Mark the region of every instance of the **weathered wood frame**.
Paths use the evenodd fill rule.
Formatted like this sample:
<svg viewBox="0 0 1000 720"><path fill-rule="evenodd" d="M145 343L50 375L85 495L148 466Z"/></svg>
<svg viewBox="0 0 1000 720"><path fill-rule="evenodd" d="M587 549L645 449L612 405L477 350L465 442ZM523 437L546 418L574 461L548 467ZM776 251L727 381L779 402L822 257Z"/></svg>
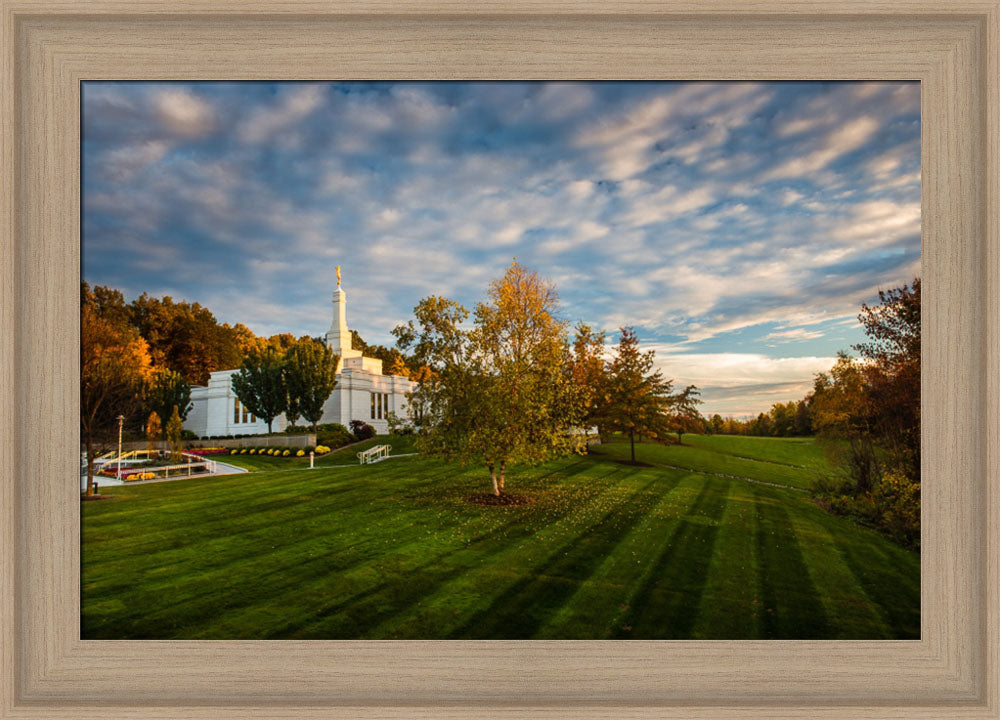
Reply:
<svg viewBox="0 0 1000 720"><path fill-rule="evenodd" d="M1000 340L1000 220L1000 4L975 0L683 2L491 1L472 6L447 0L331 2L120 0L2 0L0 280L0 465L2 480L0 559L0 717L67 718L598 717L1000 718L1000 489L998 485ZM81 641L79 637L79 499L75 451L78 413L79 151L79 87L87 79L196 79L916 79L922 83L922 243L924 304L922 634L920 641L615 642Z"/></svg>

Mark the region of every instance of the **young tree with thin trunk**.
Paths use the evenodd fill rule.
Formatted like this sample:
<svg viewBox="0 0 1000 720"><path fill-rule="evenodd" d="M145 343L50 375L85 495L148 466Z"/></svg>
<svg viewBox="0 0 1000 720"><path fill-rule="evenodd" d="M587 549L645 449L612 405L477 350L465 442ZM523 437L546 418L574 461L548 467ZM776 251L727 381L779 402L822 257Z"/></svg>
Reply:
<svg viewBox="0 0 1000 720"><path fill-rule="evenodd" d="M240 370L232 376L231 385L235 395L248 410L256 416L265 420L268 426L268 434L272 432L273 419L285 411L287 407L287 391L284 372L285 361L282 352L272 345L268 345L259 350L252 350L244 360Z"/></svg>
<svg viewBox="0 0 1000 720"><path fill-rule="evenodd" d="M656 439L669 431L672 381L663 378L661 371L653 370L655 351L641 352L637 336L631 327L622 327L620 340L608 371L607 384L607 405L604 422L609 429L627 434L630 442L631 462L635 463L635 435Z"/></svg>
<svg viewBox="0 0 1000 720"><path fill-rule="evenodd" d="M154 450L154 443L159 441L163 433L160 416L154 411L149 414L145 431L148 443L147 450L151 452Z"/></svg>
<svg viewBox="0 0 1000 720"><path fill-rule="evenodd" d="M179 462L181 458L182 437L183 427L178 410L178 406L174 406L170 417L166 426L166 436L171 448L171 461L175 463Z"/></svg>
<svg viewBox="0 0 1000 720"><path fill-rule="evenodd" d="M682 436L684 432L696 432L704 430L705 424L697 406L702 404L699 389L693 385L689 385L682 392L670 397L670 421L674 431L677 435L678 444L682 444Z"/></svg>
<svg viewBox="0 0 1000 720"><path fill-rule="evenodd" d="M507 470L512 463L536 464L573 451L577 445L571 431L582 418L582 403L564 368L568 360L565 323L556 317L558 298L554 287L515 261L489 288L487 302L476 305L474 328L462 328L469 311L453 301L437 297L426 298L415 308L416 320L393 331L402 349L412 348L416 361L432 370L420 388L422 407L426 408L417 444L423 453L466 463L482 463L490 472L494 496L504 495Z"/></svg>

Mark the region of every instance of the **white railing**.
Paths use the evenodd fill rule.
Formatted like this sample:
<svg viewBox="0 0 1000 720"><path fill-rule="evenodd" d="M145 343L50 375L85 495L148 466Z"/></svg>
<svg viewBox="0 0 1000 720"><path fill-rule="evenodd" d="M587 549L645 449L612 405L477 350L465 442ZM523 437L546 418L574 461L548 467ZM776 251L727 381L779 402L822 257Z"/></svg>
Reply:
<svg viewBox="0 0 1000 720"><path fill-rule="evenodd" d="M194 453L179 452L184 463L164 466L144 465L151 460L171 456L170 450L136 450L125 452L118 458L114 450L95 460L95 469L114 471L116 478L127 481L127 477L139 475L138 479L155 479L178 478L191 475L215 474L217 470L216 462ZM124 463L130 461L134 463L124 467L119 467ZM153 477L141 477L149 474Z"/></svg>
<svg viewBox="0 0 1000 720"><path fill-rule="evenodd" d="M364 451L358 452L357 455L362 465L376 463L389 458L389 454L391 450L391 445L376 445Z"/></svg>

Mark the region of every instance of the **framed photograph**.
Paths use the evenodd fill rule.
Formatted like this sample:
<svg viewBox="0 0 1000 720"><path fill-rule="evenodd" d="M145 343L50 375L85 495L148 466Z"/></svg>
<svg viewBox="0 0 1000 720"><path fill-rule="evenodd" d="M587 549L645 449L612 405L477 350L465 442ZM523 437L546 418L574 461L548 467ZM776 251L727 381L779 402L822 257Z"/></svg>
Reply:
<svg viewBox="0 0 1000 720"><path fill-rule="evenodd" d="M736 3L488 4L471 13L448 5L267 4L129 5L85 0L68 7L3 1L3 298L3 456L2 717L1000 717L1000 627L997 476L1000 148L1000 3L863 2L830 10L811 3L777 2L747 10ZM244 559L266 588L268 573L286 573L280 602L225 614L203 596L214 582L246 594L246 578L172 572L199 553L227 552L225 536L207 533L218 498L192 504L169 475L276 469L304 483L343 446L363 468L410 447L399 415L415 423L422 457L385 464L455 459L461 423L441 414L456 401L428 340L446 318L485 383L477 418L522 386L506 382L488 333L503 320L505 294L554 277L574 322L624 328L600 351L620 368L635 324L673 364L652 416L608 406L591 418L576 394L545 396L572 428L500 422L481 434L517 449L501 457L460 444L484 468L482 494L447 499L455 516L506 518L473 531L531 534L515 513L577 522L530 473L504 473L545 448L587 444L592 424L604 443L564 476L598 477L608 501L580 497L584 513L608 513L564 536L565 558L538 566L530 542L509 557L499 542L478 547L478 586L445 527L411 521L386 563L360 564L352 586L368 604L333 619L315 611L317 597L307 555L289 549ZM905 386L920 396L915 425L897 404L871 447L856 452L854 437L828 435L855 465L852 498L834 488L808 503L801 477L826 459L798 437L844 422L835 398L861 371L847 360L806 388L772 374L780 345L844 341L877 367L881 349L838 327L854 312L871 313L868 340L885 341L869 289L898 283L881 302L916 310L917 363ZM132 364L145 380L142 406L120 405L114 468L90 444L111 442L113 419L88 428L88 341L116 310L114 288L125 288L137 340ZM240 325L209 349L175 358L154 332L176 307L202 320L209 309ZM689 504L669 543L718 548L665 563L623 559L654 520ZM778 584L817 583L750 608L751 595L729 590L756 578L739 555L745 530ZM201 307L155 298L211 284L187 257L199 251L240 270ZM370 548L383 517L331 513L288 525L297 536L324 521L339 524L341 541ZM487 294L468 334L446 305L401 306L447 291L469 306ZM146 498L146 521L117 501L91 503L92 478ZM719 358L739 341L762 367L726 384ZM727 261L760 291L704 296ZM489 176L502 218L460 188ZM662 499L637 489L638 476L676 472ZM815 288L817 313L803 313L773 299ZM281 352L281 408L259 376ZM423 591L417 569L431 565L455 599ZM211 480L249 504L262 484ZM583 583L594 553L618 584ZM267 515L250 515L240 532L271 541ZM363 253L315 239L334 228L365 246ZM398 328L393 351L387 327L354 323L360 308ZM419 197L420 215L389 212L390 200ZM656 288L682 288L666 307L683 321L666 322ZM796 370L799 384L830 366L819 356ZM585 350L585 332L578 348L552 361L552 379ZM734 434L776 436L763 455ZM277 258L274 233L284 228L299 240ZM552 347L564 347L572 328L551 320ZM744 506L757 508L753 524L720 520ZM143 565L143 550L172 553L174 561ZM333 321L325 335L326 299L308 295L333 290ZM395 582L364 576L399 562ZM347 500L376 509L381 501L365 491ZM497 574L505 561L531 569L522 576ZM529 162L505 162L515 147L531 149ZM803 546L790 551L782 533L793 526ZM686 470L716 477L686 488ZM140 527L159 542L129 546ZM288 289L282 299L261 297L278 281ZM666 276L664 252L686 259ZM450 202L470 215L440 220ZM517 404L540 403L539 382ZM668 246L649 241L659 231L680 239ZM826 511L862 516L870 530ZM528 365L542 378L545 348ZM404 486L407 500L423 503L418 486ZM270 286L248 281L266 265ZM613 226L616 253L600 249ZM89 445L81 475L77 439Z"/></svg>

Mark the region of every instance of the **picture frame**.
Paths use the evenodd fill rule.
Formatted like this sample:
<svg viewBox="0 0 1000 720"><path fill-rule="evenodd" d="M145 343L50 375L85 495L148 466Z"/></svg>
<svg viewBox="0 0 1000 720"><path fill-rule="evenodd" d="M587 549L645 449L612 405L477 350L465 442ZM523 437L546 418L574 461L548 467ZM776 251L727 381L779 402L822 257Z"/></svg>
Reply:
<svg viewBox="0 0 1000 720"><path fill-rule="evenodd" d="M467 6L445 1L385 2L166 2L2 0L2 247L0 294L0 428L1 485L0 718L491 717L1000 718L1000 433L1000 19L1000 2L971 0L946 5L930 0L828 3L805 0L593 3L515 0ZM923 350L922 405L923 484L921 640L901 641L86 641L80 640L80 524L77 456L80 247L80 83L85 80L380 79L919 80L921 84Z"/></svg>

